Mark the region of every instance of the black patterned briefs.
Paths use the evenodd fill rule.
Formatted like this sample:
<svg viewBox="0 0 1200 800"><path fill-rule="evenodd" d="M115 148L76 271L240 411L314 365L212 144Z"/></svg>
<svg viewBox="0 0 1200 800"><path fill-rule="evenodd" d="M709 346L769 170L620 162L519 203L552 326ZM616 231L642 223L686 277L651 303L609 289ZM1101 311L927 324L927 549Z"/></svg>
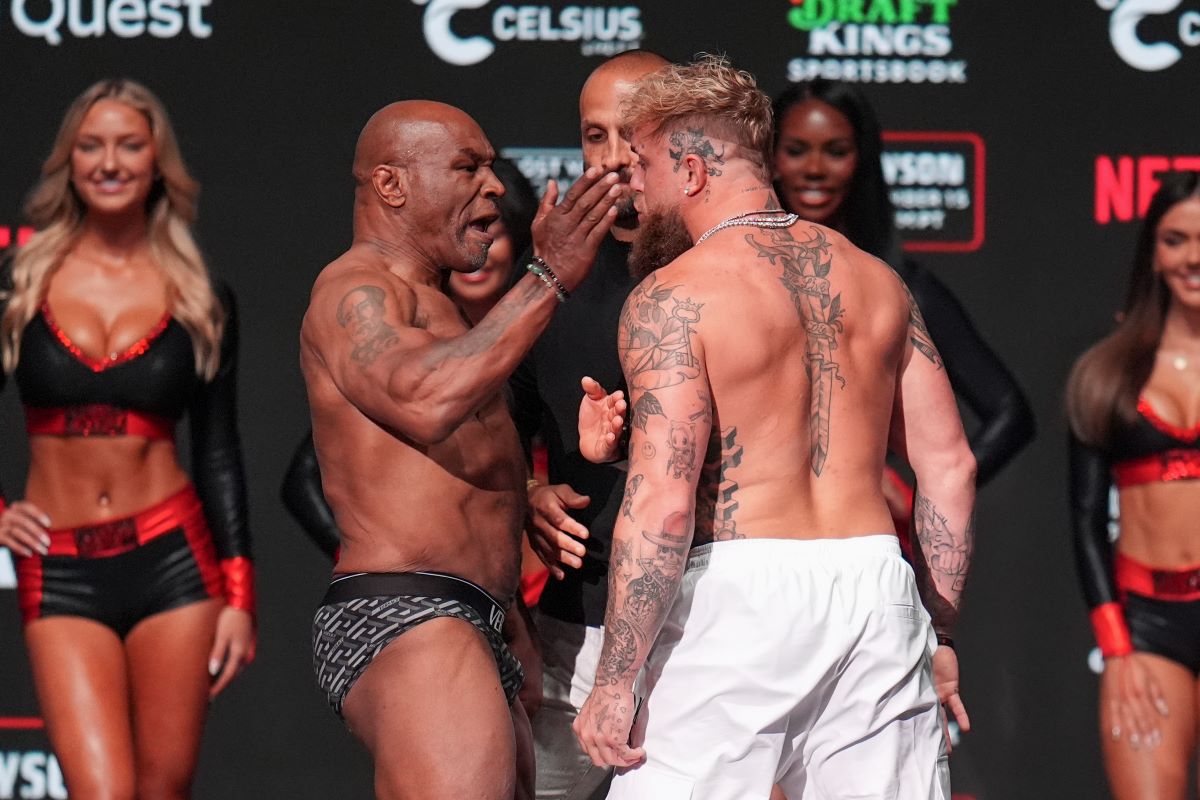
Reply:
<svg viewBox="0 0 1200 800"><path fill-rule="evenodd" d="M448 574L428 572L407 573L355 573L335 578L314 618L312 634L314 668L318 684L334 711L341 717L343 704L351 687L379 652L396 638L421 623L441 617L451 617L468 621L482 633L491 648L497 664L500 681L510 704L514 701L524 679L522 667L505 643L501 634L506 610L487 592L472 582Z"/></svg>

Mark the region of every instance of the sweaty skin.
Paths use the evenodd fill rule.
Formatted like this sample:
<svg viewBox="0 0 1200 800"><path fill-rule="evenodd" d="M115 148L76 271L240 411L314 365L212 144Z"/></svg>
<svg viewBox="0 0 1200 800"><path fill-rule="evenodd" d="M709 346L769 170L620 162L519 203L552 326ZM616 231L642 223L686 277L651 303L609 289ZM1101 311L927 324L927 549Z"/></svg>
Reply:
<svg viewBox="0 0 1200 800"><path fill-rule="evenodd" d="M476 583L507 606L519 584L519 533L525 512L525 468L521 447L499 390L559 305L553 289L529 273L471 329L440 288L443 270L472 271L483 265L492 238L486 229L498 216L495 200L504 189L490 168L495 152L477 124L461 110L432 101L406 101L381 108L362 130L355 158L355 242L318 276L301 332L301 359L313 421L313 435L325 492L343 537L338 573L430 570L449 573ZM455 796L504 799L524 795L532 774L528 725L518 703L507 709L492 655L479 632L462 619L437 619L417 626L385 647L350 690L343 709L347 723L375 756L378 797ZM551 183L533 226L534 252L548 262L568 291L579 284L612 220L615 176L588 171L556 207L557 190Z"/></svg>

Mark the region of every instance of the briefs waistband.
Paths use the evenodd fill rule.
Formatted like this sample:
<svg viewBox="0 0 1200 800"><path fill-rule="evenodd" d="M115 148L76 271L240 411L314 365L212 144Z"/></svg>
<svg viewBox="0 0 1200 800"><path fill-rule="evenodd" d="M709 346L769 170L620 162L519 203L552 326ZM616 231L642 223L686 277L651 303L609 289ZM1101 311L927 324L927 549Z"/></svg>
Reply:
<svg viewBox="0 0 1200 800"><path fill-rule="evenodd" d="M335 576L321 604L328 605L369 597L390 596L425 597L454 600L472 607L486 623L498 633L502 630L506 616L505 608L500 602L484 589L471 581L445 573L419 571L398 573L353 573Z"/></svg>

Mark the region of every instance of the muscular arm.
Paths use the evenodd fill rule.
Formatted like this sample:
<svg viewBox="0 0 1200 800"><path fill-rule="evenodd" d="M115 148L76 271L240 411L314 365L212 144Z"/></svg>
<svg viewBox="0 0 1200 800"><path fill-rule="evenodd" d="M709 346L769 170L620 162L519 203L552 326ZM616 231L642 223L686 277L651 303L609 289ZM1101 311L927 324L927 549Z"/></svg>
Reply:
<svg viewBox="0 0 1200 800"><path fill-rule="evenodd" d="M281 490L282 500L288 511L322 552L333 560L340 544L340 533L331 509L323 494L320 471L310 430L297 449L289 465Z"/></svg>
<svg viewBox="0 0 1200 800"><path fill-rule="evenodd" d="M684 287L658 284L653 276L636 288L626 303L620 320L618 349L632 402L629 476L623 510L614 529L603 647L596 675L597 692L609 687L629 689L647 656L679 588L693 535L696 491L712 421L710 393L697 331L702 307L691 303ZM670 313L686 303L694 312L686 323Z"/></svg>
<svg viewBox="0 0 1200 800"><path fill-rule="evenodd" d="M956 623L974 542L973 513L975 490L975 463L959 418L953 392L917 307L910 294L908 330L898 383L891 439L893 449L907 458L914 470L917 482L912 527L915 554L914 565L924 605L930 611L937 634L951 636Z"/></svg>
<svg viewBox="0 0 1200 800"><path fill-rule="evenodd" d="M932 341L936 342L953 389L979 419L979 426L970 437L970 446L977 463L977 485L982 486L999 472L1033 437L1035 430L1033 414L1022 390L1004 364L983 339L956 298L934 275L914 266L908 284L925 319Z"/></svg>
<svg viewBox="0 0 1200 800"><path fill-rule="evenodd" d="M534 276L528 274L473 328L453 338L438 338L429 333L418 313L414 289L391 276L367 269L348 270L317 287L304 323L302 341L324 364L338 389L355 407L380 424L416 442L428 445L445 439L490 398L495 395L548 322L557 302L554 294Z"/></svg>

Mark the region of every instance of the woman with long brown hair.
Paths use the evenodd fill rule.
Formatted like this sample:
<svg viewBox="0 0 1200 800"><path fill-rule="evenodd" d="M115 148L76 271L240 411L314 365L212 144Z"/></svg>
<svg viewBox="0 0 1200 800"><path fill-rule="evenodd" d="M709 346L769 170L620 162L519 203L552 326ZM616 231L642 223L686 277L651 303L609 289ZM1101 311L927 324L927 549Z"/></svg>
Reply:
<svg viewBox="0 0 1200 800"><path fill-rule="evenodd" d="M0 542L17 556L18 592L34 680L48 732L73 798L188 798L207 704L255 655L254 606L243 473L235 416L236 321L232 293L212 281L190 231L198 186L188 174L162 104L147 89L131 81L107 80L91 86L70 105L25 212L38 231L0 274L0 380L13 375L25 409L32 458L24 498L6 505L0 493ZM177 462L174 427L186 412L189 421L194 486Z"/></svg>
<svg viewBox="0 0 1200 800"><path fill-rule="evenodd" d="M1116 329L1076 362L1066 392L1071 429L1070 488L1077 565L1105 666L1101 681L1100 730L1109 782L1117 800L1185 798L1189 768L1196 758L1200 697L1200 543L1196 522L1200 515L1200 377L1200 172L1167 174L1150 204L1137 246L1124 313ZM1109 537L1109 492L1114 484L1119 491L1119 537L1113 547Z"/></svg>

